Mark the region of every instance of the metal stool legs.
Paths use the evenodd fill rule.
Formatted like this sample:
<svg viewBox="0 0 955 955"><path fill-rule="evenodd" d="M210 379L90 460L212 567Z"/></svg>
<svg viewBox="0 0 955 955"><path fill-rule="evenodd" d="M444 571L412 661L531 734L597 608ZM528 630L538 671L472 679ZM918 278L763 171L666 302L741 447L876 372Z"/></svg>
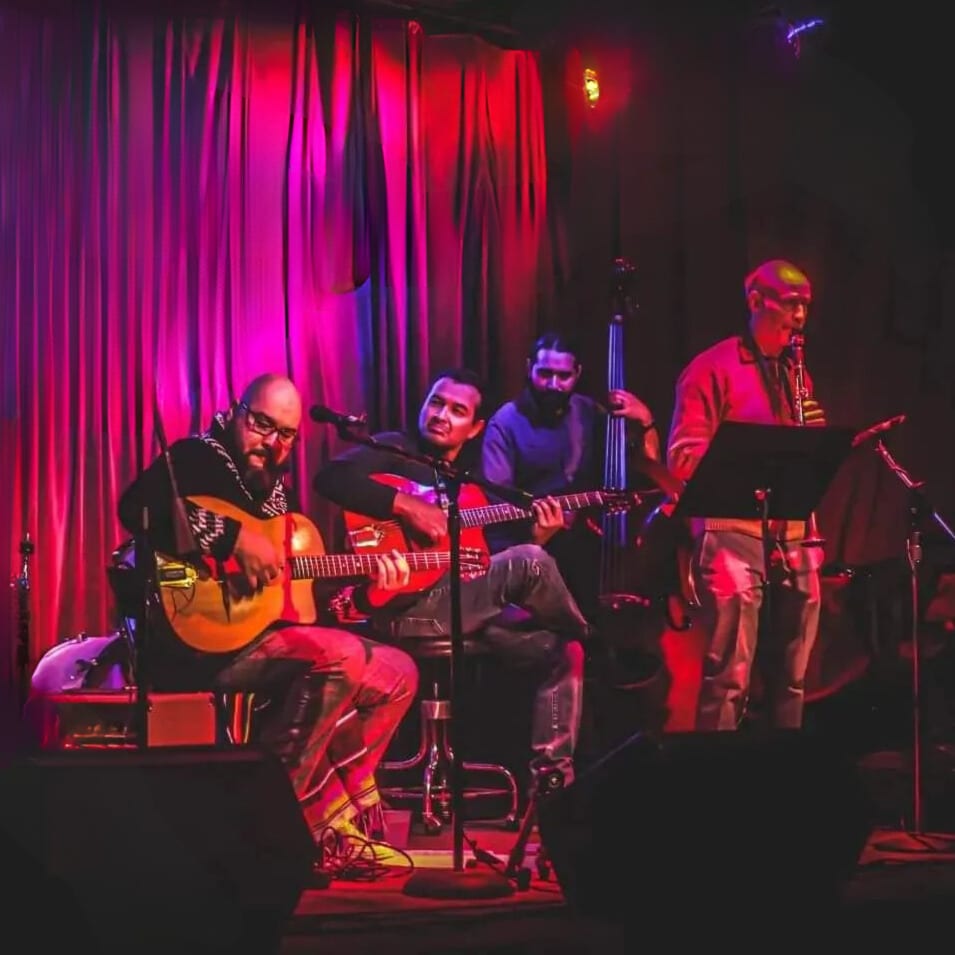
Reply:
<svg viewBox="0 0 955 955"><path fill-rule="evenodd" d="M441 698L437 682L433 686L433 698L421 700L421 737L417 753L408 759L382 762L379 768L386 771L403 771L424 764L423 780L421 786L405 787L381 787L382 795L398 799L420 795L423 827L428 834L438 834L449 817L451 796L448 779L453 753L448 737L448 721L452 718L450 700ZM502 822L508 828L515 828L518 823L518 787L513 773L501 764L463 761L462 769L466 772L503 777L503 785L498 787L464 787L465 800L481 798L506 796L509 800L507 813L489 820Z"/></svg>

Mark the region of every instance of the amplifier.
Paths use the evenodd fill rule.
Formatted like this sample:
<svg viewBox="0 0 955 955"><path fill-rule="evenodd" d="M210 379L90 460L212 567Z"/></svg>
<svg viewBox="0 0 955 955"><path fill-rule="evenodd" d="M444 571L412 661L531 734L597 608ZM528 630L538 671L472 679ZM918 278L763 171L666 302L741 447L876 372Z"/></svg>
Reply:
<svg viewBox="0 0 955 955"><path fill-rule="evenodd" d="M93 748L139 748L136 692L132 690L92 691L33 694L24 708L24 721L31 745L46 750ZM176 693L151 693L147 694L145 719L146 747L211 746L216 744L219 736L215 695L210 692Z"/></svg>

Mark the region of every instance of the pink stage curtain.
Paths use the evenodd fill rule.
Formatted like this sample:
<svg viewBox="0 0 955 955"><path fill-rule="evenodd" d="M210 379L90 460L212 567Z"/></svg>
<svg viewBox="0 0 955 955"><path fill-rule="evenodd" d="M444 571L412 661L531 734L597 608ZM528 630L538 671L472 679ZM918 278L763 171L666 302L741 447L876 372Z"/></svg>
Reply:
<svg viewBox="0 0 955 955"><path fill-rule="evenodd" d="M0 567L4 583L16 572L18 544L28 531L34 541L30 666L51 644L80 632L105 633L114 622L105 566L123 536L114 508L124 485L157 454L157 421L170 441L204 426L254 376L267 370L289 373L300 383L306 402L368 413L373 427L397 427L416 414L428 378L440 367L464 362L489 375L504 394L520 384L525 344L535 332L539 299L548 295L544 132L538 64L533 53L500 50L477 39L426 35L414 22L362 20L349 13L302 21L121 17L111 14L39 14L0 7L0 296L2 367L0 452L9 472L0 510L6 530ZM328 535L329 517L308 490L312 473L340 444L332 428L306 424L294 469L306 508ZM14 591L3 585L1 677L12 682L15 639Z"/></svg>

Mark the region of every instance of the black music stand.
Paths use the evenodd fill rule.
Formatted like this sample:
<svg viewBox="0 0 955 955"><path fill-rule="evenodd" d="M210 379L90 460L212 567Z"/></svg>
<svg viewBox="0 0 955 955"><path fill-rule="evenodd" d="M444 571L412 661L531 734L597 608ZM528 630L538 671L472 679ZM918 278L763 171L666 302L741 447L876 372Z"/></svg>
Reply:
<svg viewBox="0 0 955 955"><path fill-rule="evenodd" d="M851 448L856 430L836 427L797 427L789 425L767 425L727 421L720 425L705 454L678 500L673 516L736 519L756 519L761 521L764 563L763 598L760 619L761 630L771 620L769 576L773 543L769 531L770 520L806 520L818 504L824 492Z"/></svg>

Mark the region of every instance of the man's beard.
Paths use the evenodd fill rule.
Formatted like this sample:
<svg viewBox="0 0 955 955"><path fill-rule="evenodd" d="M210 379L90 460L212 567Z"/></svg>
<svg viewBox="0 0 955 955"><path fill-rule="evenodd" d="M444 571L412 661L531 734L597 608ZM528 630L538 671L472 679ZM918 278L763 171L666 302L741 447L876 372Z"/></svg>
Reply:
<svg viewBox="0 0 955 955"><path fill-rule="evenodd" d="M278 479L281 470L276 465L272 456L268 451L261 453L254 452L246 456L247 466L243 476L244 482L251 492L257 494L264 494L270 491ZM261 458L264 463L264 467L253 467L247 464L253 456Z"/></svg>
<svg viewBox="0 0 955 955"><path fill-rule="evenodd" d="M561 416L567 409L571 396L571 392L563 392L548 390L539 390L531 386L531 392L534 400L543 417L548 418L555 418Z"/></svg>

